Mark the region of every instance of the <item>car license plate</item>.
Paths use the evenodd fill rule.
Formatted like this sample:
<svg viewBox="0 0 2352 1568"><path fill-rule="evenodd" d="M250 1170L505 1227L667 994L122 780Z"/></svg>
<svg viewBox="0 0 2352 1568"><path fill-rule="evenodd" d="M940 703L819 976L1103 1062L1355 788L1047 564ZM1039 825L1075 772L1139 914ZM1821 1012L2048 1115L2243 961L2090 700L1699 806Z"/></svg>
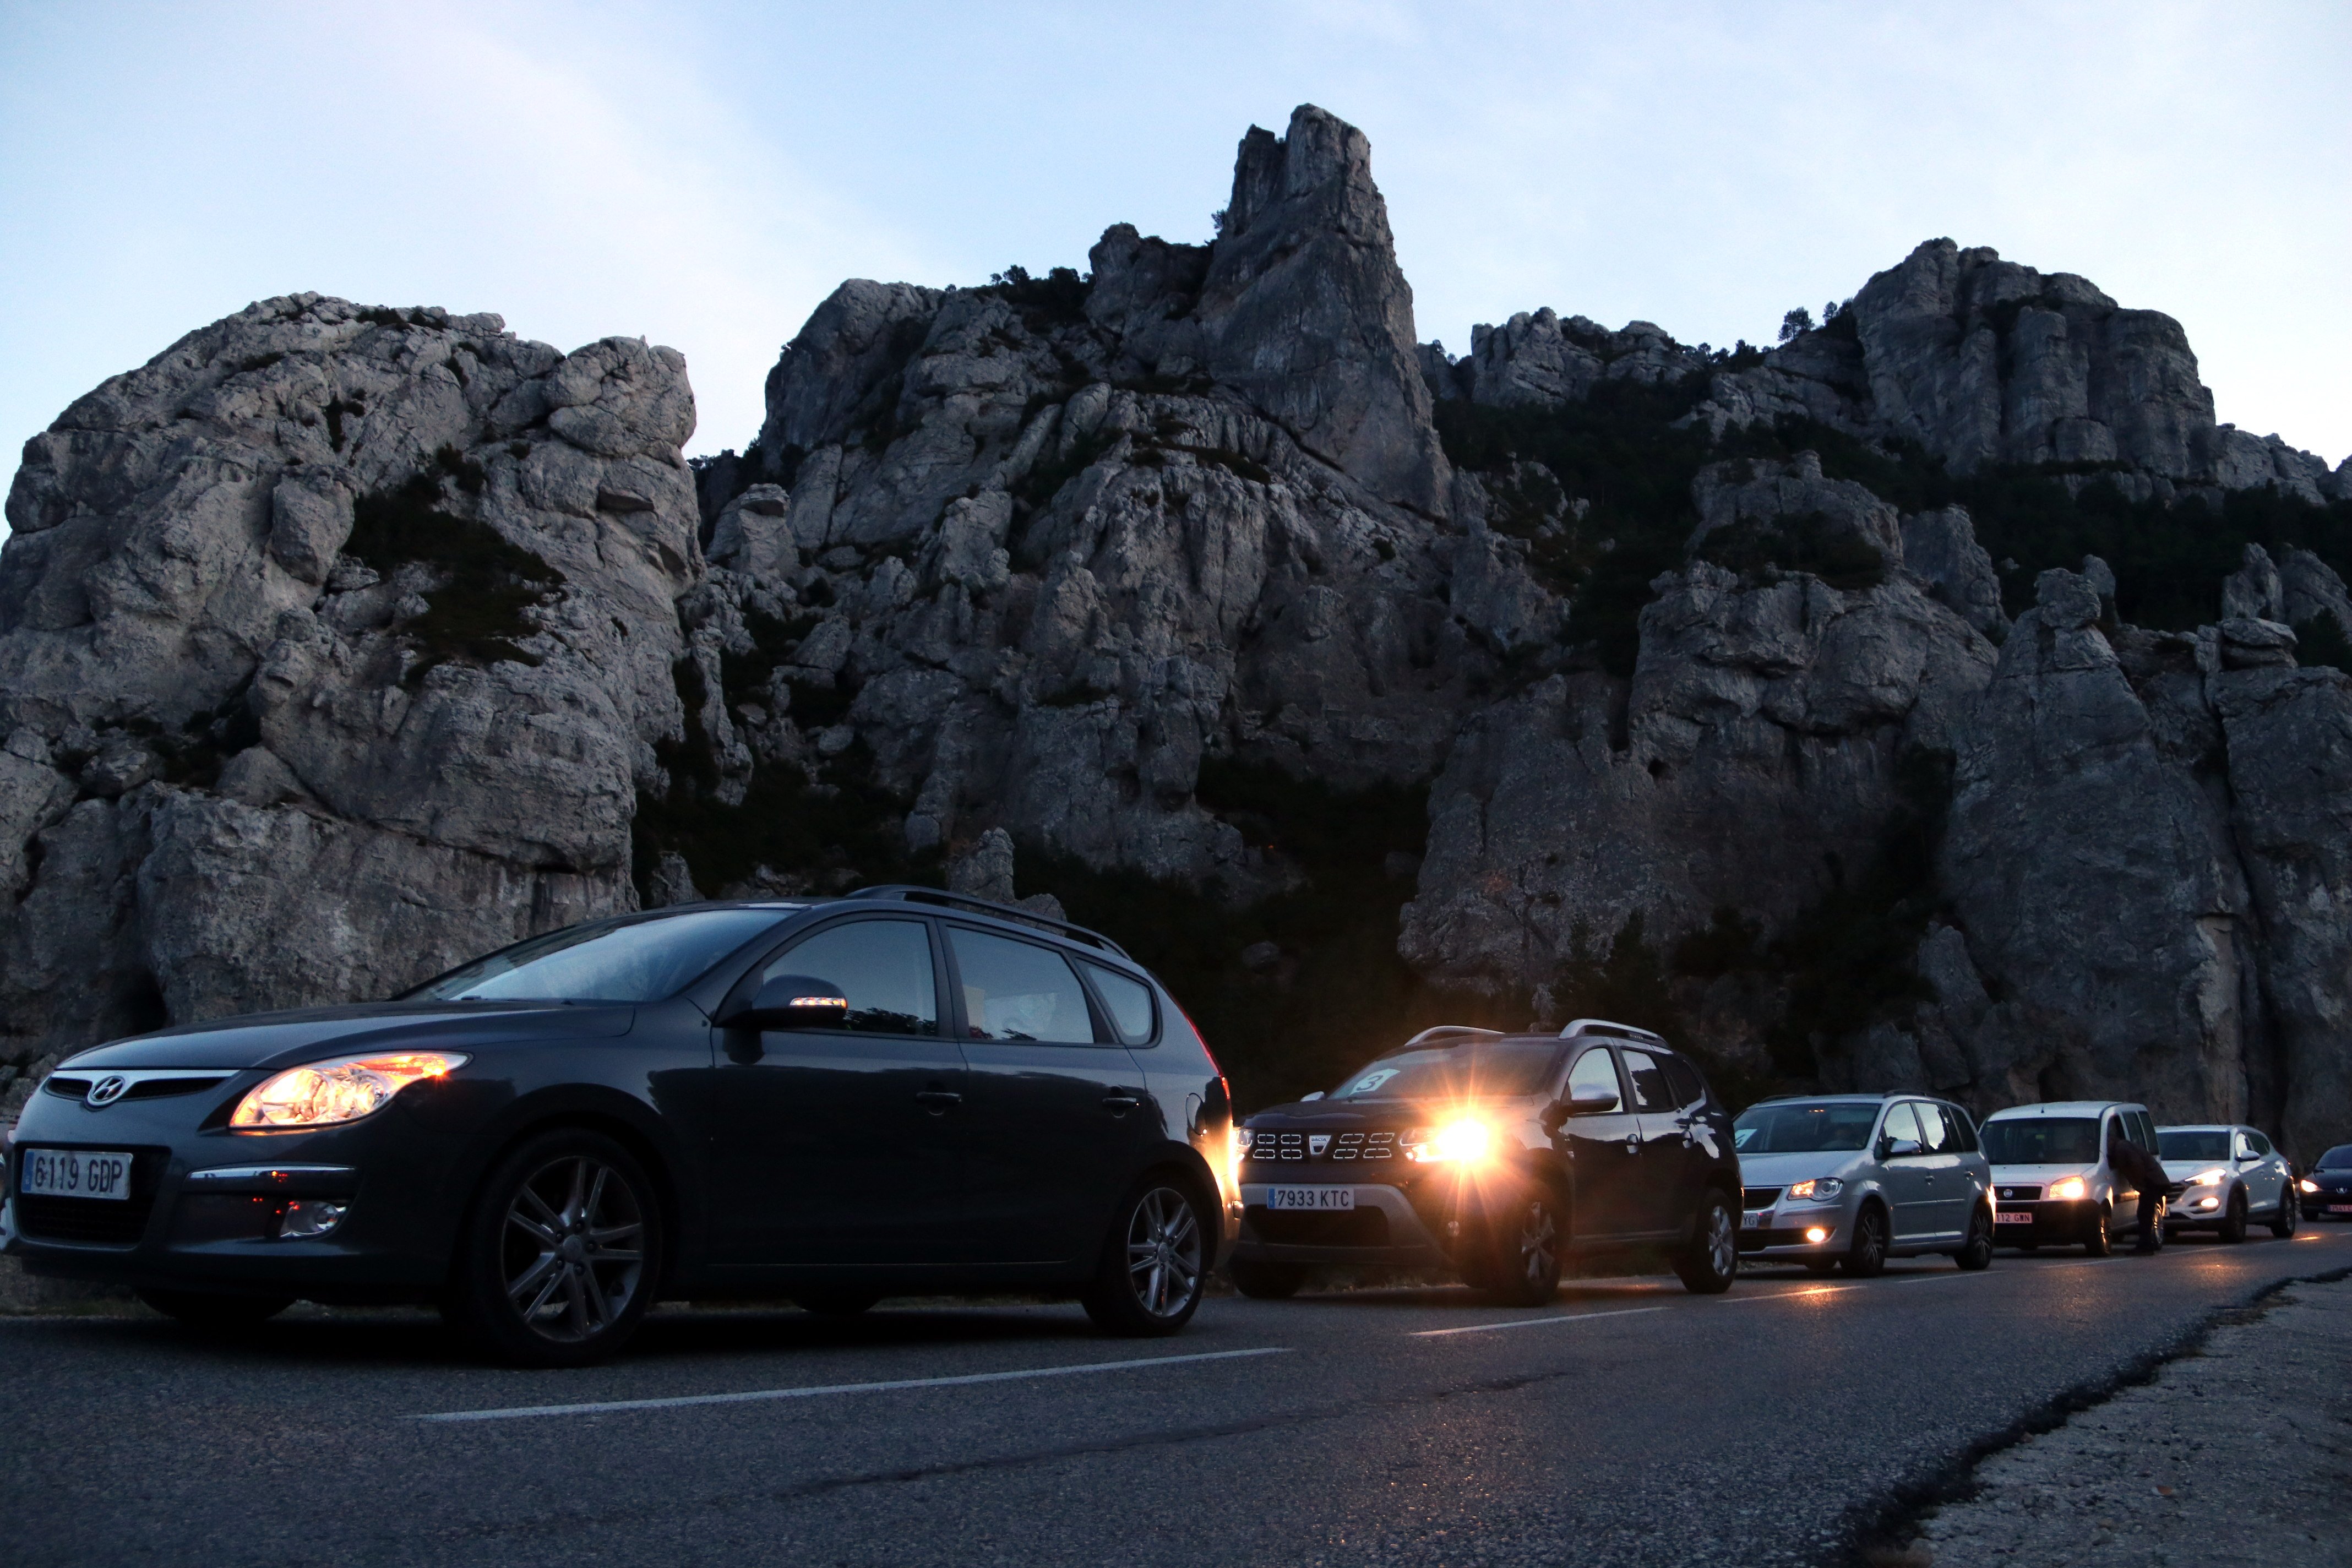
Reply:
<svg viewBox="0 0 2352 1568"><path fill-rule="evenodd" d="M19 1149L16 1155L20 1167L18 1189L23 1194L60 1196L127 1202L134 1155L127 1152L41 1149Z"/></svg>
<svg viewBox="0 0 2352 1568"><path fill-rule="evenodd" d="M2035 1216L2032 1212L2013 1211L1998 1211L1996 1215L1996 1224L2018 1224L2032 1225Z"/></svg>
<svg viewBox="0 0 2352 1568"><path fill-rule="evenodd" d="M2352 1205L2334 1204L2326 1206L2326 1212L2338 1214L2352 1213Z"/></svg>
<svg viewBox="0 0 2352 1568"><path fill-rule="evenodd" d="M1352 1187L1316 1186L1275 1186L1268 1189L1267 1208L1274 1210L1348 1211L1355 1206L1355 1194Z"/></svg>
<svg viewBox="0 0 2352 1568"><path fill-rule="evenodd" d="M1746 1214L1743 1223L1745 1228L1753 1229L1764 1228L1769 1216L1766 1211L1756 1211Z"/></svg>

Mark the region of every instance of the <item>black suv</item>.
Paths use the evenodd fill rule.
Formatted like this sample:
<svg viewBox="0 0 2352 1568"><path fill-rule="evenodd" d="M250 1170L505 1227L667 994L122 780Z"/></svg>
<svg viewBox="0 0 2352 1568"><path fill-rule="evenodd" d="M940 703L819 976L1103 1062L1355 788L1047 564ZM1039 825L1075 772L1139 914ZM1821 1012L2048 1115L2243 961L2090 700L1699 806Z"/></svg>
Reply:
<svg viewBox="0 0 2352 1568"><path fill-rule="evenodd" d="M1115 1332L1171 1333L1190 1318L1230 1229L1230 1120L1224 1080L1166 989L1102 934L930 889L892 886L826 901L707 903L585 923L487 956L393 1001L222 1020L114 1042L66 1060L26 1105L9 1158L10 1252L34 1273L122 1282L162 1310L201 1323L258 1321L295 1300L433 1302L507 1358L542 1364L579 1364L617 1349L656 1298L788 1297L824 1312L857 1312L887 1293L1010 1289L1073 1292Z"/></svg>
<svg viewBox="0 0 2352 1568"><path fill-rule="evenodd" d="M1723 1291L1736 1274L1739 1174L1729 1116L1696 1067L1653 1033L1600 1019L1577 1019L1555 1037L1450 1026L1429 1029L1352 1075L1339 1089L1250 1117L1239 1134L1243 1224L1228 1273L1243 1294L1269 1300L1295 1294L1309 1267L1321 1264L1440 1267L1511 1304L1539 1305L1555 1292L1564 1258L1647 1246L1669 1248L1677 1272L1692 1291Z"/></svg>

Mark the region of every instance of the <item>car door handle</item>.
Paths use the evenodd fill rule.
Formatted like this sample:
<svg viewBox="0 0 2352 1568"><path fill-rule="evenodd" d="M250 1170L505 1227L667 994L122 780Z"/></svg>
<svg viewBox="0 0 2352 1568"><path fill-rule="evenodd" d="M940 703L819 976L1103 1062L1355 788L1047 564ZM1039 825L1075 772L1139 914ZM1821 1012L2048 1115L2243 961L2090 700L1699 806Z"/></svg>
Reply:
<svg viewBox="0 0 2352 1568"><path fill-rule="evenodd" d="M941 1089L926 1089L916 1092L915 1100L934 1114L941 1114L946 1110L961 1102L963 1096L959 1092Z"/></svg>
<svg viewBox="0 0 2352 1568"><path fill-rule="evenodd" d="M1143 1102L1137 1095L1124 1090L1116 1090L1103 1098L1101 1103L1116 1116L1121 1116L1139 1106Z"/></svg>
<svg viewBox="0 0 2352 1568"><path fill-rule="evenodd" d="M1627 1136L1625 1143L1626 1152L1630 1155L1638 1156L1642 1142L1640 1134L1634 1133Z"/></svg>

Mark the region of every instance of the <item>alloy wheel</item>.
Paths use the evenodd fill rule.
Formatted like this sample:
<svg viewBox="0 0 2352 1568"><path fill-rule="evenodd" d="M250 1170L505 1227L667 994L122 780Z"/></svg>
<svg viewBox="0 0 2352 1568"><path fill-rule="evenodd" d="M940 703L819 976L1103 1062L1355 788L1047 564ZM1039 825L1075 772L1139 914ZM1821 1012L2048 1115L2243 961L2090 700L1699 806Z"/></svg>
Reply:
<svg viewBox="0 0 2352 1568"><path fill-rule="evenodd" d="M560 1343L584 1342L607 1330L630 1308L643 1286L645 1218L638 1195L625 1175L593 1155L574 1153L550 1161L520 1184L507 1210L501 1243L503 1288L509 1302L534 1335Z"/></svg>
<svg viewBox="0 0 2352 1568"><path fill-rule="evenodd" d="M1162 1186L1149 1190L1133 1209L1128 1228L1126 1252L1128 1279L1137 1303L1152 1318L1165 1321L1189 1312L1201 1290L1202 1272L1202 1235L1192 1204L1173 1189Z"/></svg>
<svg viewBox="0 0 2352 1568"><path fill-rule="evenodd" d="M2299 1227L2301 1217L2299 1194L2291 1184L2281 1195L2277 1216L2272 1224L2273 1235L2282 1238L2292 1237Z"/></svg>
<svg viewBox="0 0 2352 1568"><path fill-rule="evenodd" d="M1856 1215L1854 1238L1843 1263L1845 1273L1857 1278L1874 1277L1883 1271L1888 1246L1887 1222L1883 1211L1874 1205L1866 1205Z"/></svg>

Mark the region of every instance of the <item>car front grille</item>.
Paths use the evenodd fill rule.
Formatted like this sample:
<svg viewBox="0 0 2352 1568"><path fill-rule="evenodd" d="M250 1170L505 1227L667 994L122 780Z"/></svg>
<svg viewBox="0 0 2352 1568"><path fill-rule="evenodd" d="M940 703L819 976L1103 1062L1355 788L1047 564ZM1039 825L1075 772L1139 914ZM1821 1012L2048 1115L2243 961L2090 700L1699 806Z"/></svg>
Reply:
<svg viewBox="0 0 2352 1568"><path fill-rule="evenodd" d="M1391 1241L1387 1213L1376 1207L1324 1213L1277 1211L1253 1205L1244 1212L1252 1228L1260 1241L1281 1245L1349 1247L1384 1247Z"/></svg>
<svg viewBox="0 0 2352 1568"><path fill-rule="evenodd" d="M1778 1197L1782 1190L1779 1187L1750 1187L1743 1188L1743 1207L1751 1210L1768 1208Z"/></svg>
<svg viewBox="0 0 2352 1568"><path fill-rule="evenodd" d="M124 1101L179 1096L211 1089L228 1080L235 1074L225 1072L219 1074L135 1079L120 1097ZM45 1092L79 1101L104 1075L93 1076L52 1075L41 1085Z"/></svg>
<svg viewBox="0 0 2352 1568"><path fill-rule="evenodd" d="M27 1239L121 1247L135 1246L142 1237L160 1187L169 1153L162 1149L133 1149L131 1194L126 1200L113 1201L14 1193L12 1198L16 1231Z"/></svg>
<svg viewBox="0 0 2352 1568"><path fill-rule="evenodd" d="M2004 1201L2025 1202L2036 1201L2041 1197L2042 1190L2041 1186L2004 1185L1997 1188L1997 1197Z"/></svg>
<svg viewBox="0 0 2352 1568"><path fill-rule="evenodd" d="M1394 1158L1396 1133L1392 1131L1349 1132L1329 1135L1331 1140L1321 1155L1314 1154L1307 1134L1293 1132L1266 1132L1255 1134L1249 1158L1255 1162L1304 1162L1311 1160L1332 1162L1376 1161Z"/></svg>

